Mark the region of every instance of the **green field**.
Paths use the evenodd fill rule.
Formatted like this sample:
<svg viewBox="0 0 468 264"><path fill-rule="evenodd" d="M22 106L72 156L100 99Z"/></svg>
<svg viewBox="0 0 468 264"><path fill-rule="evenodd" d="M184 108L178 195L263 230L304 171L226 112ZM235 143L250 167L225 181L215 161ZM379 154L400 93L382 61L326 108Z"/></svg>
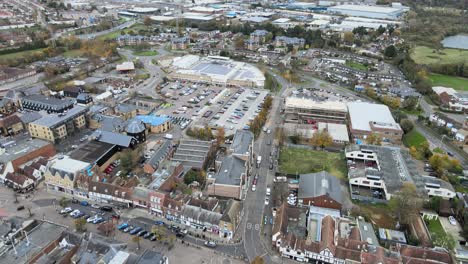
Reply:
<svg viewBox="0 0 468 264"><path fill-rule="evenodd" d="M132 31L136 34L138 34L138 31L141 30L147 30L148 28L148 27L142 24L136 24L132 26L132 27L121 30L113 31L101 36L97 37L97 39L101 40L105 40L114 39L121 35L122 30L125 34L127 34Z"/></svg>
<svg viewBox="0 0 468 264"><path fill-rule="evenodd" d="M453 88L457 90L463 90L468 91L468 78L465 78L453 76L444 75L431 73L430 75L429 73L429 78L431 81L433 86L440 86L449 87Z"/></svg>
<svg viewBox="0 0 468 264"><path fill-rule="evenodd" d="M35 52L43 51L45 49L41 48L40 49L30 50L29 50L18 52L7 54L0 55L0 60L13 59L25 56Z"/></svg>
<svg viewBox="0 0 468 264"><path fill-rule="evenodd" d="M434 49L428 47L422 46L417 46L411 50L411 56L414 61L418 64L428 65L433 64L455 64L459 63L468 62L468 50L450 49L442 49L438 52Z"/></svg>
<svg viewBox="0 0 468 264"><path fill-rule="evenodd" d="M69 50L63 53L62 56L71 58L72 57L79 57L83 56L83 51L79 49L74 49L76 50Z"/></svg>
<svg viewBox="0 0 468 264"><path fill-rule="evenodd" d="M280 153L279 166L281 172L289 174L300 174L318 172L324 170L344 180L347 176L347 168L345 159L342 153L335 153L324 151L316 151L308 149L288 147L289 148L282 148Z"/></svg>
<svg viewBox="0 0 468 264"><path fill-rule="evenodd" d="M414 129L404 135L403 139L403 143L408 147L414 146L416 147L420 145L422 143L426 141L426 138L420 133Z"/></svg>
<svg viewBox="0 0 468 264"><path fill-rule="evenodd" d="M347 60L345 64L346 66L357 70L366 71L368 70L368 67L366 65L356 62Z"/></svg>

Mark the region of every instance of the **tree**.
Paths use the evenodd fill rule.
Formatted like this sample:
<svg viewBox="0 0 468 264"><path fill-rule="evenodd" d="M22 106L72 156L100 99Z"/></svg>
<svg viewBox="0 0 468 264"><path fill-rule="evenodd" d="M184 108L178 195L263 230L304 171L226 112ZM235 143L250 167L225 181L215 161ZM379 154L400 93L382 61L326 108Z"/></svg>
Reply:
<svg viewBox="0 0 468 264"><path fill-rule="evenodd" d="M133 236L132 238L132 242L136 243L137 245L137 250L141 249L140 248L140 237L138 236Z"/></svg>
<svg viewBox="0 0 468 264"><path fill-rule="evenodd" d="M234 42L235 48L238 49L243 49L244 45L244 39L241 35L240 37L236 38Z"/></svg>
<svg viewBox="0 0 468 264"><path fill-rule="evenodd" d="M349 43L353 43L354 41L354 36L353 32L345 32L343 36L343 38L344 42Z"/></svg>
<svg viewBox="0 0 468 264"><path fill-rule="evenodd" d="M366 142L371 145L381 145L382 139L380 135L375 133L371 133L373 134L368 135L366 139Z"/></svg>
<svg viewBox="0 0 468 264"><path fill-rule="evenodd" d="M167 234L166 230L167 230L166 228L158 225L153 225L151 231L155 236L156 234L157 240L162 240L166 239Z"/></svg>
<svg viewBox="0 0 468 264"><path fill-rule="evenodd" d="M63 197L59 200L59 205L62 207L66 207L68 205L69 201L67 198Z"/></svg>
<svg viewBox="0 0 468 264"><path fill-rule="evenodd" d="M121 169L121 175L122 177L126 177L128 173L132 171L135 166L136 162L136 160L135 156L131 150L124 150L120 156L121 165L120 163Z"/></svg>
<svg viewBox="0 0 468 264"><path fill-rule="evenodd" d="M322 149L326 147L331 145L333 142L333 140L330 134L325 130L321 130L315 132L310 140L310 142L313 146L318 147L319 147Z"/></svg>
<svg viewBox="0 0 468 264"><path fill-rule="evenodd" d="M384 56L388 58L393 58L397 56L397 50L394 45L389 45L391 46L386 47L384 51Z"/></svg>
<svg viewBox="0 0 468 264"><path fill-rule="evenodd" d="M265 262L263 258L264 257L258 256L257 256L252 260L251 264L264 264Z"/></svg>
<svg viewBox="0 0 468 264"><path fill-rule="evenodd" d="M400 106L401 102L399 98L394 97L386 95L382 97L382 102L389 107L393 109L398 109Z"/></svg>
<svg viewBox="0 0 468 264"><path fill-rule="evenodd" d="M86 223L87 223L85 219L83 218L79 218L75 220L74 219L75 228L78 232L82 232L86 231Z"/></svg>
<svg viewBox="0 0 468 264"><path fill-rule="evenodd" d="M429 159L429 163L438 175L439 177L443 177L449 171L456 173L458 173L462 171L463 170L459 161L455 159L451 159L447 156L449 155L441 154L433 154Z"/></svg>
<svg viewBox="0 0 468 264"><path fill-rule="evenodd" d="M218 147L219 147L224 144L225 140L225 131L223 127L221 127L216 130L216 143Z"/></svg>
<svg viewBox="0 0 468 264"><path fill-rule="evenodd" d="M393 195L389 202L389 206L392 211L397 218L400 223L404 224L408 224L416 217L417 217L422 207L422 201L419 197L418 193L416 191L416 186L410 183L404 183L402 188L400 191Z"/></svg>
<svg viewBox="0 0 468 264"><path fill-rule="evenodd" d="M152 21L150 17L148 16L147 15L144 19L143 23L145 24L143 25L150 26L152 23Z"/></svg>
<svg viewBox="0 0 468 264"><path fill-rule="evenodd" d="M404 133L407 133L411 131L414 127L414 125L412 121L408 119L404 118L406 119L402 119L400 123L401 128L403 129Z"/></svg>

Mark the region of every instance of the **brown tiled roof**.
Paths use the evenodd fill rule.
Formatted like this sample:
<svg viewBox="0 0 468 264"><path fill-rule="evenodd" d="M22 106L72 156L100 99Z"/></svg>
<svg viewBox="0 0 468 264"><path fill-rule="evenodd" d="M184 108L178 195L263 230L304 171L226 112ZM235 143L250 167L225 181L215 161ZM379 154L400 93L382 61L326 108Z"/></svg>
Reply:
<svg viewBox="0 0 468 264"><path fill-rule="evenodd" d="M90 182L89 185L89 191L92 192L109 195L120 198L124 199L131 200L132 193L132 189L124 187L118 186L112 184L100 182Z"/></svg>
<svg viewBox="0 0 468 264"><path fill-rule="evenodd" d="M349 239L350 239L354 240L359 241L361 240L360 231L358 227L353 227L351 230L349 237Z"/></svg>
<svg viewBox="0 0 468 264"><path fill-rule="evenodd" d="M30 166L25 166L23 169L23 173L28 176L32 176L34 172L36 169L34 167Z"/></svg>
<svg viewBox="0 0 468 264"><path fill-rule="evenodd" d="M194 206L199 207L206 210L213 211L218 204L218 200L214 198L206 200L197 199L195 198L191 198L187 204L187 205L191 205Z"/></svg>
<svg viewBox="0 0 468 264"><path fill-rule="evenodd" d="M351 260L359 262L361 261L361 251L355 250L350 249L342 247L337 247L334 256L337 258L345 260Z"/></svg>
<svg viewBox="0 0 468 264"><path fill-rule="evenodd" d="M452 260L449 254L445 252L436 251L432 249L419 247L409 246L401 246L400 253L402 257L404 264L423 263L447 263L451 264ZM418 262L423 261L425 262Z"/></svg>
<svg viewBox="0 0 468 264"><path fill-rule="evenodd" d="M7 173L5 179L15 183L22 186L29 178L22 174L16 173Z"/></svg>
<svg viewBox="0 0 468 264"><path fill-rule="evenodd" d="M21 123L21 119L15 114L8 116L2 119L0 119L0 127L2 127L6 128L10 127L15 124L20 123Z"/></svg>
<svg viewBox="0 0 468 264"><path fill-rule="evenodd" d="M331 216L327 215L322 220L321 232L321 236L320 251L321 251L327 248L331 251L334 256L335 249L334 240L335 222L333 218Z"/></svg>

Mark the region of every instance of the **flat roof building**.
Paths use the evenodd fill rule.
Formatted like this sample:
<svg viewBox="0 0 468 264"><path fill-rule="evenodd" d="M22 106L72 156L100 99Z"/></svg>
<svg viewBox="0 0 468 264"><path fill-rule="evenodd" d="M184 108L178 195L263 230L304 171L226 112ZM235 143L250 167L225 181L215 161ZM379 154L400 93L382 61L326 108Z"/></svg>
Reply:
<svg viewBox="0 0 468 264"><path fill-rule="evenodd" d="M389 109L386 105L361 102L351 102L347 104L349 112L349 126L351 135L356 139L365 139L372 134L378 134L382 139L384 141L400 144L403 135L403 131L398 123L394 119Z"/></svg>
<svg viewBox="0 0 468 264"><path fill-rule="evenodd" d="M323 122L343 124L346 123L348 109L346 103L335 101L316 101L312 99L295 97L287 97L285 100L285 122L287 123L310 124L318 122Z"/></svg>
<svg viewBox="0 0 468 264"><path fill-rule="evenodd" d="M202 82L220 85L248 87L258 87L262 88L264 85L265 78L262 72L256 67L247 63L234 61L227 57L214 56L202 57L194 55L187 55L182 57L178 57L173 60L172 66L174 71L168 76L173 79L197 82Z"/></svg>
<svg viewBox="0 0 468 264"><path fill-rule="evenodd" d="M398 7L399 6L393 7L376 6L364 5L350 5L347 4L343 5L339 5L331 7L328 7L327 11L332 13L336 13L344 15L366 17L370 18L387 19L397 19L401 16L406 12L407 8L402 6Z"/></svg>

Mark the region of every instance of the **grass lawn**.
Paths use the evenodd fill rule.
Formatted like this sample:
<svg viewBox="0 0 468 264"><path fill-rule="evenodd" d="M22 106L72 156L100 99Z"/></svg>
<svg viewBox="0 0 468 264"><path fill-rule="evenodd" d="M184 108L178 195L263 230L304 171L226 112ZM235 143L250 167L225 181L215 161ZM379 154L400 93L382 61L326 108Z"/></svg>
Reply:
<svg viewBox="0 0 468 264"><path fill-rule="evenodd" d="M158 52L156 51L148 50L146 51L137 51L133 52L134 55L139 56L154 56L158 54Z"/></svg>
<svg viewBox="0 0 468 264"><path fill-rule="evenodd" d="M346 66L357 70L366 71L368 70L368 67L363 64L356 62L347 60L345 64Z"/></svg>
<svg viewBox="0 0 468 264"><path fill-rule="evenodd" d="M324 170L325 170L331 174L336 176L341 179L346 179L347 169L345 159L342 153L335 153L324 151L316 151L308 149L288 147L290 148L282 148L280 153L279 166L281 172L289 174L298 174L318 172Z"/></svg>
<svg viewBox="0 0 468 264"><path fill-rule="evenodd" d="M430 220L426 217L425 216L424 221L430 233L433 244L436 246L444 247L448 249L452 249L455 245L456 242L452 235L446 233L438 219L434 219Z"/></svg>
<svg viewBox="0 0 468 264"><path fill-rule="evenodd" d="M442 86L449 87L453 88L457 90L463 90L468 91L468 78L465 78L453 76L444 75L431 73L430 75L429 73L429 78L431 81L433 86Z"/></svg>
<svg viewBox="0 0 468 264"><path fill-rule="evenodd" d="M468 62L468 50L450 49L442 49L437 54L434 49L428 47L422 46L418 46L411 50L411 56L414 61L418 64L422 64L426 65L433 64L448 64L457 63Z"/></svg>
<svg viewBox="0 0 468 264"><path fill-rule="evenodd" d="M41 48L40 49L30 50L23 51L7 54L0 55L0 60L12 59L22 57L29 54L36 52L42 51L45 49Z"/></svg>
<svg viewBox="0 0 468 264"><path fill-rule="evenodd" d="M414 129L408 133L403 136L403 143L408 147L414 146L416 147L420 145L422 143L428 140L420 133Z"/></svg>
<svg viewBox="0 0 468 264"><path fill-rule="evenodd" d="M121 35L122 30L123 31L127 34L131 31L132 31L137 34L139 30L144 30L148 29L148 26L146 26L143 24L136 24L132 26L132 27L120 30L113 31L103 35L97 37L98 39L103 40L114 39Z"/></svg>

